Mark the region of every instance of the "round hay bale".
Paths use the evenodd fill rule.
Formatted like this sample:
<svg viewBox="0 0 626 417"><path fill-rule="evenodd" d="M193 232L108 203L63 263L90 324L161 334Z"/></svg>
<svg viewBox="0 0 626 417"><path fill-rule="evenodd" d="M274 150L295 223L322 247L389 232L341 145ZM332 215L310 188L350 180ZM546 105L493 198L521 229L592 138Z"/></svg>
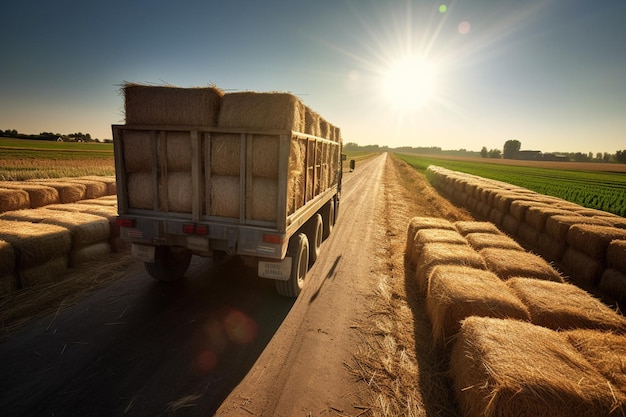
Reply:
<svg viewBox="0 0 626 417"><path fill-rule="evenodd" d="M464 236L475 233L480 233L501 234L500 230L491 222L469 221L458 221L454 223L454 226L459 233Z"/></svg>
<svg viewBox="0 0 626 417"><path fill-rule="evenodd" d="M520 223L516 218L509 214L508 214L503 217L502 224L502 229L507 233L513 236L515 236L518 234L518 230L520 225Z"/></svg>
<svg viewBox="0 0 626 417"><path fill-rule="evenodd" d="M122 90L124 95L126 123L130 125L163 125L186 126L215 126L216 124L223 93L215 87L203 87L183 88L171 86L162 86L144 85L133 83L126 83Z"/></svg>
<svg viewBox="0 0 626 417"><path fill-rule="evenodd" d="M253 178L252 185L252 220L269 221L277 221L278 191L278 182L274 179L258 177L260 178Z"/></svg>
<svg viewBox="0 0 626 417"><path fill-rule="evenodd" d="M468 241L458 232L455 230L441 229L421 229L416 232L413 240L412 251L409 260L411 264L415 264L415 262L418 258L424 246L428 244L437 243L458 244L463 245L467 245Z"/></svg>
<svg viewBox="0 0 626 417"><path fill-rule="evenodd" d="M39 265L53 259L65 256L69 253L71 246L71 238L70 231L66 228L50 224L34 223L26 221L11 221L0 218L0 240L4 240L13 246L16 256L16 269L22 269L31 266Z"/></svg>
<svg viewBox="0 0 626 417"><path fill-rule="evenodd" d="M473 249L469 245L465 245L441 243L432 243L424 246L420 253L416 262L416 275L418 282L418 286L420 293L425 294L428 287L429 277L433 268L439 265L462 265L479 269L486 269L485 263L482 257Z"/></svg>
<svg viewBox="0 0 626 417"><path fill-rule="evenodd" d="M608 246L606 259L609 266L618 270L621 272L626 274L626 240L612 240Z"/></svg>
<svg viewBox="0 0 626 417"><path fill-rule="evenodd" d="M123 132L122 140L125 169L127 173L144 172L148 172L152 171L153 161L152 153L153 155L154 142L152 138L152 133L148 131L133 131L129 130Z"/></svg>
<svg viewBox="0 0 626 417"><path fill-rule="evenodd" d="M211 135L210 164L211 174L221 176L236 176L240 175L241 155L241 144L240 135L236 134L229 134L215 133Z"/></svg>
<svg viewBox="0 0 626 417"><path fill-rule="evenodd" d="M280 144L278 136L258 135L254 135L252 142L252 175L255 177L261 177L274 179L278 179L279 165L279 150Z"/></svg>
<svg viewBox="0 0 626 417"><path fill-rule="evenodd" d="M613 390L601 374L557 332L522 321L481 317L468 317L463 322L451 355L450 368L454 390L462 415L470 417L487 416L512 417L535 417L540 416L563 417L585 417L608 416L618 408L624 412L624 395Z"/></svg>
<svg viewBox="0 0 626 417"><path fill-rule="evenodd" d="M30 208L30 202L29 195L26 191L19 189L14 189L0 188L0 212L3 212Z"/></svg>
<svg viewBox="0 0 626 417"><path fill-rule="evenodd" d="M546 219L545 232L549 235L556 241L563 243L565 243L567 239L567 234L571 226L578 224L591 224L609 226L609 224L601 220L590 217L581 216L581 215L570 214L568 215L554 215Z"/></svg>
<svg viewBox="0 0 626 417"><path fill-rule="evenodd" d="M208 205L207 212L212 216L240 218L240 176L212 176L207 185L208 187L207 194L210 198L206 200Z"/></svg>
<svg viewBox="0 0 626 417"><path fill-rule="evenodd" d="M469 243L475 250L479 251L486 248L494 248L509 249L521 251L524 250L516 241L501 233L497 234L486 232L488 233L470 233L466 235L466 238Z"/></svg>
<svg viewBox="0 0 626 417"><path fill-rule="evenodd" d="M127 182L128 194L128 203L130 208L152 210L154 203L154 183L152 174L148 172L137 172L129 174Z"/></svg>
<svg viewBox="0 0 626 417"><path fill-rule="evenodd" d="M172 212L187 213L192 213L192 199L193 195L192 182L192 177L190 172L170 172L167 177L168 211Z"/></svg>
<svg viewBox="0 0 626 417"><path fill-rule="evenodd" d="M591 364L612 384L613 388L619 389L622 393L626 393L626 337L610 333L593 330L572 330L561 333L564 338Z"/></svg>
<svg viewBox="0 0 626 417"><path fill-rule="evenodd" d="M18 277L21 288L28 288L43 284L55 282L61 279L67 271L68 267L68 256L55 258L38 265L30 266L18 270Z"/></svg>
<svg viewBox="0 0 626 417"><path fill-rule="evenodd" d="M55 204L60 203L58 191L52 187L25 182L3 181L0 184L0 188L15 189L20 189L28 193L30 202L30 208L36 208L51 204Z"/></svg>
<svg viewBox="0 0 626 417"><path fill-rule="evenodd" d="M455 230L455 225L446 219L429 217L413 217L410 221L408 227L405 254L407 256L411 256L413 252L413 244L417 231L424 229L432 229Z"/></svg>
<svg viewBox="0 0 626 417"><path fill-rule="evenodd" d="M284 129L303 132L305 127L305 107L297 97L287 93L272 93L241 92L224 94L218 119L218 127L242 128L266 130L277 129Z"/></svg>
<svg viewBox="0 0 626 417"><path fill-rule="evenodd" d="M111 248L108 242L102 242L87 246L71 251L69 259L70 266L77 266L83 264L92 262L106 258L111 252Z"/></svg>
<svg viewBox="0 0 626 417"><path fill-rule="evenodd" d="M614 240L626 240L626 230L612 227L583 224L578 224L571 227L568 232L567 237L567 241L568 245L584 253L593 259L599 262L604 262L609 244Z"/></svg>
<svg viewBox="0 0 626 417"><path fill-rule="evenodd" d="M551 261L560 262L562 259L567 249L567 245L563 242L555 241L551 236L546 233L540 233L537 240L535 248L544 258Z"/></svg>
<svg viewBox="0 0 626 417"><path fill-rule="evenodd" d="M173 131L167 133L166 145L167 163L167 168L169 172L174 171L191 171L192 151L190 133L188 132Z"/></svg>
<svg viewBox="0 0 626 417"><path fill-rule="evenodd" d="M590 289L596 286L599 281L604 270L604 263L591 258L584 253L572 247L568 247L561 262L563 266L567 271L570 278L580 286Z"/></svg>
<svg viewBox="0 0 626 417"><path fill-rule="evenodd" d="M603 295L606 295L616 302L621 306L626 305L626 274L613 268L607 268L602 275L598 286Z"/></svg>
<svg viewBox="0 0 626 417"><path fill-rule="evenodd" d="M480 255L484 258L487 268L493 272L503 280L506 280L512 277L521 276L552 281L562 282L563 280L559 273L549 264L539 256L528 252L523 252L518 250L494 248L487 248L480 251Z"/></svg>
<svg viewBox="0 0 626 417"><path fill-rule="evenodd" d="M517 297L513 295L504 282L491 272L457 265L442 265L434 267L430 276L426 300L426 310L431 321L434 346L438 347L445 346L448 341L455 337L461 325L462 320L471 316L480 316L500 318L512 318L522 320L529 320L530 316L526 308Z"/></svg>
<svg viewBox="0 0 626 417"><path fill-rule="evenodd" d="M526 278L510 278L506 283L510 289L524 304L530 313L531 323L556 330L577 329L593 329L614 331L622 333L626 332L626 319L582 289L569 283L563 283Z"/></svg>

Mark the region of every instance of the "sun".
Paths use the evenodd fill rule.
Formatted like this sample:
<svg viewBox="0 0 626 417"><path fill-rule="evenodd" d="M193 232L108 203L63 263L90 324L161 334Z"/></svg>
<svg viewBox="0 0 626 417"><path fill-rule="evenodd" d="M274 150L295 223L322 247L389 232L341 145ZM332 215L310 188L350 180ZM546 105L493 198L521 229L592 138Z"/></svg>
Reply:
<svg viewBox="0 0 626 417"><path fill-rule="evenodd" d="M384 75L382 85L384 94L388 101L400 111L412 111L423 107L434 95L436 83L435 70L433 65L423 58L419 56L408 56L399 60L389 67Z"/></svg>

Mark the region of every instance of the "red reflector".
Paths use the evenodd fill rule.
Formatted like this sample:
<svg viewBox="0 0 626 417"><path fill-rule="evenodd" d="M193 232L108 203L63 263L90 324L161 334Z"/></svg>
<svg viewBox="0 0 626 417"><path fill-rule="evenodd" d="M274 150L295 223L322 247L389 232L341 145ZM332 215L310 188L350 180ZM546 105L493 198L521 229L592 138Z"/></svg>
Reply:
<svg viewBox="0 0 626 417"><path fill-rule="evenodd" d="M263 239L264 243L277 244L281 244L283 243L283 239L282 235L264 234Z"/></svg>
<svg viewBox="0 0 626 417"><path fill-rule="evenodd" d="M208 233L208 225L205 225L200 224L196 225L195 233L198 235L207 235Z"/></svg>
<svg viewBox="0 0 626 417"><path fill-rule="evenodd" d="M118 217L116 220L116 225L120 227L134 228L136 225L135 219Z"/></svg>
<svg viewBox="0 0 626 417"><path fill-rule="evenodd" d="M183 224L183 233L188 234L194 234L195 230L195 225L193 224Z"/></svg>

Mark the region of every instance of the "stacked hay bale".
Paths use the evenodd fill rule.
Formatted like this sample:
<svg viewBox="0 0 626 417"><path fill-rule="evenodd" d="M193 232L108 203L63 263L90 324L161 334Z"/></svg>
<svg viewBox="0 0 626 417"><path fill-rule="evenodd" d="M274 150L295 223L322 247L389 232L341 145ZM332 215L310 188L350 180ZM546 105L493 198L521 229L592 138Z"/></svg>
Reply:
<svg viewBox="0 0 626 417"><path fill-rule="evenodd" d="M602 274L599 285L600 290L606 294L611 294L612 298L622 306L626 305L626 240L612 240L607 250L607 267Z"/></svg>
<svg viewBox="0 0 626 417"><path fill-rule="evenodd" d="M561 335L555 331L529 323L515 320L480 317L469 317L463 321L451 355L450 370L456 397L462 414L469 417L488 416L516 416L520 417L551 416L557 417L622 415L626 410L626 396L622 389L615 389L607 378L597 369Z"/></svg>
<svg viewBox="0 0 626 417"><path fill-rule="evenodd" d="M484 259L488 269L492 271L503 280L519 276L528 277L536 279L563 282L563 279L557 270L556 270L541 257L532 253L513 249L493 247L481 249L480 253Z"/></svg>
<svg viewBox="0 0 626 417"><path fill-rule="evenodd" d="M35 209L6 212L0 216L3 220L38 223L53 225L61 227L69 231L71 242L71 246L68 252L70 266L74 266L107 256L111 251L109 243L110 229L108 220L100 216L76 212L69 212L39 208Z"/></svg>
<svg viewBox="0 0 626 417"><path fill-rule="evenodd" d="M190 213L192 209L191 152L191 138L189 132L170 132L161 138L148 131L138 131L126 130L123 137L125 166L130 207L138 209L160 209L168 211ZM164 86L150 86L135 84L126 84L123 88L125 103L126 124L131 125L200 126L216 126L219 109L223 93L215 87L199 88L180 88ZM156 164L166 180L158 187Z"/></svg>
<svg viewBox="0 0 626 417"><path fill-rule="evenodd" d="M0 240L8 242L14 251L15 258L12 263L8 255L2 258L2 271L9 271L9 275L18 275L18 286L22 288L29 287L42 283L51 282L64 274L68 266L68 258L72 243L70 232L67 228L55 225L43 223L32 223L28 221L12 221L0 219Z"/></svg>
<svg viewBox="0 0 626 417"><path fill-rule="evenodd" d="M25 209L30 207L30 202L29 195L26 191L19 189L0 188L0 212L4 212L8 211L15 210Z"/></svg>
<svg viewBox="0 0 626 417"><path fill-rule="evenodd" d="M56 204L60 202L58 191L54 188L47 186L34 184L26 182L8 181L0 181L0 188L5 189L9 189L22 190L28 193L30 204L28 208L36 208L51 204ZM12 208L9 210L0 209L1 212L25 208L24 206L19 208Z"/></svg>
<svg viewBox="0 0 626 417"><path fill-rule="evenodd" d="M40 185L53 188L57 191L59 199L58 203L73 203L77 201L85 199L87 187L83 184L74 183L62 180L55 179L47 180L35 179L37 180L28 180L27 183Z"/></svg>

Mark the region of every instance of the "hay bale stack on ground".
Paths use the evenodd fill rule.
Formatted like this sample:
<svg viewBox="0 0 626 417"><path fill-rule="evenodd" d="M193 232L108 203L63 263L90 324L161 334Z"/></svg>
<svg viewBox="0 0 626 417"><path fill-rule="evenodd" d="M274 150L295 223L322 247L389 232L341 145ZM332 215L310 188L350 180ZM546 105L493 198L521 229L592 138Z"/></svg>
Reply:
<svg viewBox="0 0 626 417"><path fill-rule="evenodd" d="M465 236L469 234L475 233L492 234L501 234L500 230L491 222L469 221L458 221L454 223L456 229L461 235Z"/></svg>
<svg viewBox="0 0 626 417"><path fill-rule="evenodd" d="M607 249L607 255L606 257L608 266L626 274L626 240L612 240L609 245Z"/></svg>
<svg viewBox="0 0 626 417"><path fill-rule="evenodd" d="M124 95L126 124L133 125L162 125L185 126L215 126L217 121L223 93L215 87L182 88L170 86L162 86L144 85L132 83L126 83L122 89Z"/></svg>
<svg viewBox="0 0 626 417"><path fill-rule="evenodd" d="M593 329L613 331L621 333L626 332L626 319L582 289L569 283L562 283L525 278L511 278L506 283L514 294L524 303L528 309L532 323L555 330L578 329Z"/></svg>
<svg viewBox="0 0 626 417"><path fill-rule="evenodd" d="M525 215L525 222L536 230L540 232L544 232L546 222L549 217L559 215L569 215L572 213L570 211L550 206L545 206L532 206L527 208Z"/></svg>
<svg viewBox="0 0 626 417"><path fill-rule="evenodd" d="M620 306L626 305L626 274L618 270L612 268L608 268L604 270L599 282L598 287L602 294L609 297L612 301L616 302Z"/></svg>
<svg viewBox="0 0 626 417"><path fill-rule="evenodd" d="M626 395L626 337L608 332L602 332L594 330L571 330L561 334L583 357L609 381L614 389L619 390L622 395Z"/></svg>
<svg viewBox="0 0 626 417"><path fill-rule="evenodd" d="M86 191L86 186L82 184L74 183L58 180L29 180L28 183L42 185L56 189L59 196L59 203L71 203L85 199Z"/></svg>
<svg viewBox="0 0 626 417"><path fill-rule="evenodd" d="M626 230L612 227L591 225L587 224L579 224L571 227L568 232L567 237L567 241L568 245L584 253L596 261L603 262L606 260L606 254L609 244L614 240L626 240Z"/></svg>
<svg viewBox="0 0 626 417"><path fill-rule="evenodd" d="M29 195L26 191L19 189L0 188L0 213L13 210L17 210L30 208L31 203L30 202Z"/></svg>
<svg viewBox="0 0 626 417"><path fill-rule="evenodd" d="M30 208L36 208L51 204L56 204L60 202L59 198L59 194L57 190L51 187L43 185L39 185L26 182L6 181L0 181L0 188L13 189L21 189L29 194Z"/></svg>
<svg viewBox="0 0 626 417"><path fill-rule="evenodd" d="M463 321L456 343L452 351L450 369L455 393L462 415L469 417L488 416L511 417L535 417L540 416L563 417L588 417L620 415L626 411L626 399L623 394L612 389L606 378L597 370L556 331L521 321L479 317L470 317Z"/></svg>
<svg viewBox="0 0 626 417"><path fill-rule="evenodd" d="M14 249L16 262L15 267L18 277L20 287L29 287L40 283L53 281L66 272L68 265L68 255L71 249L71 238L70 231L66 228L55 225L17 221L11 221L0 219L0 239L10 243Z"/></svg>
<svg viewBox="0 0 626 417"><path fill-rule="evenodd" d="M439 229L423 229L416 232L413 240L412 251L409 258L410 261L413 265L419 257L425 245L436 243L454 244L461 245L468 245L468 241L460 233L455 230Z"/></svg>
<svg viewBox="0 0 626 417"><path fill-rule="evenodd" d="M12 245L4 240L0 240L0 296L2 296L12 292L17 289L16 266L16 255Z"/></svg>
<svg viewBox="0 0 626 417"><path fill-rule="evenodd" d="M102 181L97 180L93 180L81 178L62 178L57 181L80 184L85 186L85 194L83 199L90 199L99 198L107 195L107 184Z"/></svg>
<svg viewBox="0 0 626 417"><path fill-rule="evenodd" d="M552 216L546 219L545 232L557 242L566 243L567 241L567 235L570 228L575 225L586 224L605 226L609 226L609 224L601 220L595 219L595 218L572 214L566 215L558 215Z"/></svg>
<svg viewBox="0 0 626 417"><path fill-rule="evenodd" d="M537 202L526 200L517 200L512 202L511 201L509 212L511 215L521 223L524 223L525 221L526 214L529 208L538 206ZM544 207L550 207L545 205L544 205Z"/></svg>
<svg viewBox="0 0 626 417"><path fill-rule="evenodd" d="M486 269L485 263L482 257L474 249L467 245L440 243L432 243L424 246L418 256L416 262L416 275L418 282L418 287L421 294L425 294L427 290L430 276L433 268L439 265L460 265L480 269Z"/></svg>
<svg viewBox="0 0 626 417"><path fill-rule="evenodd" d="M433 342L436 347L445 346L448 341L456 335L461 325L462 320L471 316L479 316L501 318L512 318L522 320L529 320L530 316L528 310L522 303L495 274L488 271L463 266L451 265L436 266L430 275L429 284L426 299L426 309L432 325Z"/></svg>
<svg viewBox="0 0 626 417"><path fill-rule="evenodd" d="M488 269L492 271L503 280L520 276L551 281L562 282L563 280L559 273L549 264L539 256L531 253L512 249L491 248L487 248L480 251L480 253L484 259Z"/></svg>
<svg viewBox="0 0 626 417"><path fill-rule="evenodd" d="M116 207L117 209L117 196L113 195L114 196L109 196L103 197L96 199L89 199L77 201L76 204L77 204L100 205L110 207Z"/></svg>
<svg viewBox="0 0 626 417"><path fill-rule="evenodd" d="M455 225L446 219L429 217L413 217L410 221L408 226L405 252L405 256L409 258L413 255L413 246L416 233L420 230L427 229L455 230Z"/></svg>
<svg viewBox="0 0 626 417"><path fill-rule="evenodd" d="M521 251L525 250L516 241L502 233L495 234L493 233L470 233L465 236L470 245L477 251L488 248L493 248L508 249Z"/></svg>
<svg viewBox="0 0 626 417"><path fill-rule="evenodd" d="M585 253L578 250L570 246L569 245L562 259L561 264L564 270L571 279L573 281L578 285L587 289L592 289L597 286L605 268L605 265L603 261L599 261L590 257Z"/></svg>
<svg viewBox="0 0 626 417"><path fill-rule="evenodd" d="M106 196L116 196L116 177L114 176L83 176L77 178L82 179L95 181L99 181L105 183L107 187Z"/></svg>
<svg viewBox="0 0 626 417"><path fill-rule="evenodd" d="M550 261L557 262L561 261L567 249L567 246L565 242L558 241L554 240L551 236L543 232L538 234L534 248L541 256Z"/></svg>

